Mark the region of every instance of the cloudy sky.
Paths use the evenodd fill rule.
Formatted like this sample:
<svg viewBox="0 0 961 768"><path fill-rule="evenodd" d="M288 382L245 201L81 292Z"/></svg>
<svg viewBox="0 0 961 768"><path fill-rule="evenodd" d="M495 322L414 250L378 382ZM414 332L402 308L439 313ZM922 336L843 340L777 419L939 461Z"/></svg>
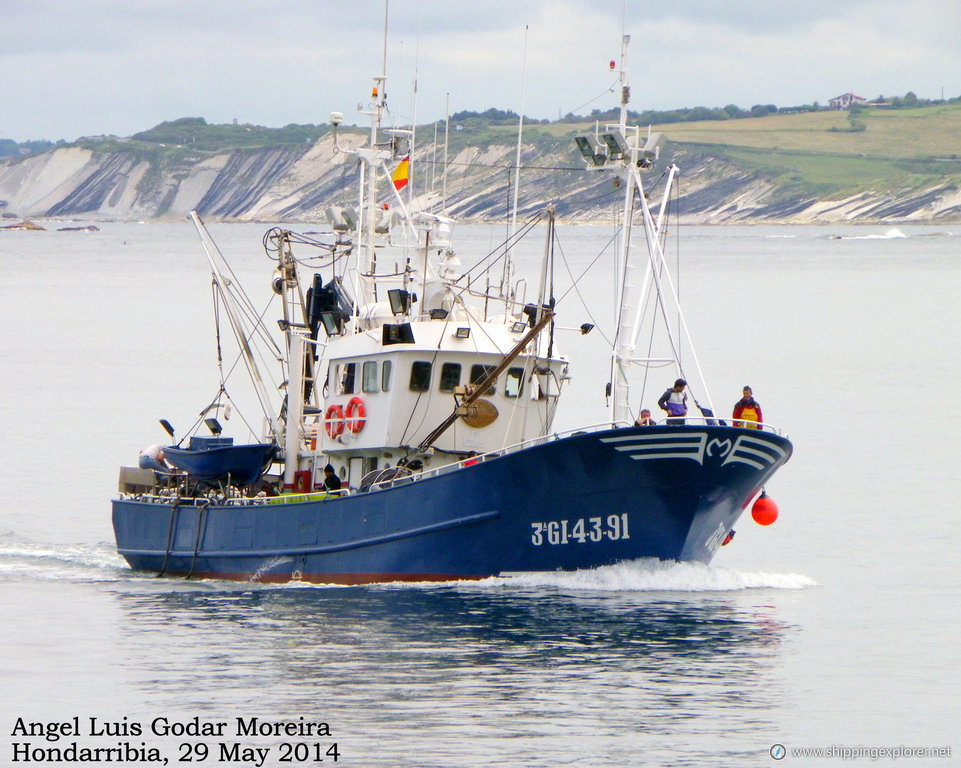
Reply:
<svg viewBox="0 0 961 768"><path fill-rule="evenodd" d="M961 0L601 0L390 0L387 50L388 102L395 125L443 119L449 94L450 110L512 109L540 119L616 106L610 60L619 58L622 30L630 35L631 109L768 104L788 106L826 100L849 90L869 98L913 92L924 98L961 96ZM165 120L191 115L217 124L238 120L268 126L326 122L331 110L343 111L346 123L364 122L356 107L368 103L372 77L383 67L384 0L0 0L0 138L67 140L98 134L130 135Z"/></svg>

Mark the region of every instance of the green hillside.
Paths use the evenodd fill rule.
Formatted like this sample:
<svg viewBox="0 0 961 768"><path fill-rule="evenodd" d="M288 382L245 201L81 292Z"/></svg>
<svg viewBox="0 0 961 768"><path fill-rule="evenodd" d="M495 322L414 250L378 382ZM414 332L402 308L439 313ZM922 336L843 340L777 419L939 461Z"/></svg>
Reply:
<svg viewBox="0 0 961 768"><path fill-rule="evenodd" d="M669 124L656 127L677 147L712 154L727 159L742 169L757 172L768 178L804 184L823 194L826 190L851 191L922 187L933 183L961 180L961 104L944 104L911 109L866 108L856 112L827 111L775 115L737 120Z"/></svg>
<svg viewBox="0 0 961 768"><path fill-rule="evenodd" d="M866 107L852 112L820 110L749 118L657 124L652 128L668 137L667 154L713 158L744 173L757 175L796 195L801 189L814 196L853 194L857 192L923 188L936 184L961 184L961 104L955 102L914 108ZM593 129L593 123L566 121L525 127L525 142L545 151L570 146L570 166L578 162L570 137ZM516 125L474 119L460 123L460 130L451 132L451 147L455 150L467 145L510 144L516 141Z"/></svg>
<svg viewBox="0 0 961 768"><path fill-rule="evenodd" d="M845 111L825 111L775 115L737 120L676 123L657 127L676 141L744 146L760 149L797 150L829 154L891 158L906 157L949 157L958 152L961 126L961 104L944 104L911 109L865 108L852 113Z"/></svg>

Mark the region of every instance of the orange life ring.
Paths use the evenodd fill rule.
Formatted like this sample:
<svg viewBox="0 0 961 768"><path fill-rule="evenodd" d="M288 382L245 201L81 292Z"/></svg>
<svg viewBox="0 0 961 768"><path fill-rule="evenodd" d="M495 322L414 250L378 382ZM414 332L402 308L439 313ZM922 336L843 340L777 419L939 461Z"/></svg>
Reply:
<svg viewBox="0 0 961 768"><path fill-rule="evenodd" d="M344 412L341 406L337 404L332 404L326 409L324 421L326 434L331 438L335 438L343 433L345 425Z"/></svg>
<svg viewBox="0 0 961 768"><path fill-rule="evenodd" d="M353 397L348 403L344 415L347 428L351 433L356 434L360 432L365 425L366 421L365 417L366 413L364 403L360 397Z"/></svg>

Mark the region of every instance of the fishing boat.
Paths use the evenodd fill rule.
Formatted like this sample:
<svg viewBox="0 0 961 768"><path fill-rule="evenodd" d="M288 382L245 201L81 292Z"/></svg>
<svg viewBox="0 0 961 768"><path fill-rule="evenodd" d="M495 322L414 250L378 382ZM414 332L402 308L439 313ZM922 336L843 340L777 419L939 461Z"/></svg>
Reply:
<svg viewBox="0 0 961 768"><path fill-rule="evenodd" d="M614 252L605 266L614 287L610 362L598 374L597 391L607 410L603 421L555 432L554 422L576 364L563 355L559 318L566 305L552 291L554 246L559 236L550 204L537 218L546 244L538 275L519 277L512 256L518 234L467 269L454 252L454 220L412 193L412 132L383 129L385 77L375 76L368 142L352 147L337 136L342 116L331 114L335 150L351 155L360 167L355 205L330 204L330 234L312 238L273 228L264 239L270 261L269 284L278 305L276 326L251 302L198 214L191 214L212 272L221 329L230 329L263 412L263 433L240 444L220 433L234 403L228 391L221 352L221 387L189 434L179 439L167 420L169 472L123 467L112 513L118 551L134 569L169 575L275 582L360 583L472 579L523 573L596 568L641 558L709 562L792 450L791 442L771 424L729 423L715 415L696 356L680 350L692 348L665 253L668 217L678 170L658 163L661 138L627 124L626 37L620 62L621 119L577 137L571 155L584 159L584 172L610 176L622 197ZM669 382L683 378L699 415L676 415L655 427L635 424L652 372ZM652 202L643 179L657 168L663 188ZM656 327L666 341L663 352L654 350L647 329ZM263 361L278 368L272 387Z"/></svg>

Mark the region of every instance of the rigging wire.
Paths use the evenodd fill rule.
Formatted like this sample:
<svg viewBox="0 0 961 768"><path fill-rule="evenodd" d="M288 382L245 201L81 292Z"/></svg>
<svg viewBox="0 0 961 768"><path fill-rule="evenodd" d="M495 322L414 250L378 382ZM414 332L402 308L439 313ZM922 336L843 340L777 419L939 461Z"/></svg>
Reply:
<svg viewBox="0 0 961 768"><path fill-rule="evenodd" d="M563 249L560 248L561 257L567 272L571 280L571 287L555 301L558 305L573 291L578 297L587 315L592 321L595 327L608 344L613 343L604 332L592 314L588 303L580 291L579 284L589 272L619 237L620 229L618 229L600 251L581 273L578 277L575 278Z"/></svg>
<svg viewBox="0 0 961 768"><path fill-rule="evenodd" d="M475 279L491 269L502 259L506 257L511 249L532 230L544 215L544 211L540 211L530 219L512 236L496 247L472 266L463 272L454 282L455 284L466 278L470 279L475 270L479 270L474 277ZM485 265L490 258L495 260Z"/></svg>
<svg viewBox="0 0 961 768"><path fill-rule="evenodd" d="M526 165L519 166L513 163L506 167L512 168L511 169L548 171L555 172L562 171L583 174L584 170L584 166ZM466 161L450 161L445 165L467 169L474 168L481 168L502 169L505 167L503 163L490 163L480 162L473 160ZM431 160L425 158L418 161L420 165L444 165L441 161ZM481 154L479 148L471 146L470 149L478 149L478 156Z"/></svg>
<svg viewBox="0 0 961 768"><path fill-rule="evenodd" d="M242 352L238 351L236 358L224 377L221 365L221 379L223 383L227 381L233 373L237 366L244 357ZM269 309L275 300L271 297L258 318L259 327L264 330L266 329L263 319ZM274 358L271 362L275 363L279 362L283 366L285 361L283 355L274 354ZM219 316L218 318L218 360L220 356ZM262 354L261 359L266 362Z"/></svg>
<svg viewBox="0 0 961 768"><path fill-rule="evenodd" d="M657 303L662 301L660 295L655 292L648 295L646 305L643 311L646 315L650 311L651 319L649 325L650 331L648 342L647 354L648 362L643 366L644 372L642 380L640 401L642 404L647 390L652 369L666 366L670 364L654 365L651 361L654 351L654 341L657 334L658 323L661 316L657 310ZM679 239L675 237L675 244L677 251L676 271L679 271ZM666 170L650 189L653 189L667 177ZM681 377L687 379L680 361L680 353L677 357ZM658 266L659 274L663 274L666 264L660 262ZM670 338L670 329L666 328L666 332ZM675 186L675 195L677 194Z"/></svg>
<svg viewBox="0 0 961 768"><path fill-rule="evenodd" d="M606 98L610 93L615 92L619 84L619 80L615 80L613 84L607 89L583 104L568 111L567 114L571 115L576 114L588 106L603 98Z"/></svg>
<svg viewBox="0 0 961 768"><path fill-rule="evenodd" d="M190 427L178 443L179 446L186 437L195 433L210 411L220 408L221 395L232 405L237 414L251 435L256 438L257 433L247 420L235 401L227 391L222 382L217 393L208 405L201 410L197 419Z"/></svg>
<svg viewBox="0 0 961 768"><path fill-rule="evenodd" d="M233 371L239 361L243 360L245 367L252 379L255 375L255 371L251 368L251 362L243 353L238 353L238 358L230 368L227 377L224 376L222 365L220 368L221 378L221 388L229 376ZM262 410L265 415L270 414L270 404L265 402L259 388L255 387L254 389ZM219 317L217 323L217 328L218 360L220 360L221 354L221 343ZM244 340L238 339L242 347L246 342L246 346L250 349L249 336L245 336ZM239 333L241 329L236 329L234 333ZM217 287L214 286L215 293L218 292ZM227 297L219 297L227 301Z"/></svg>

